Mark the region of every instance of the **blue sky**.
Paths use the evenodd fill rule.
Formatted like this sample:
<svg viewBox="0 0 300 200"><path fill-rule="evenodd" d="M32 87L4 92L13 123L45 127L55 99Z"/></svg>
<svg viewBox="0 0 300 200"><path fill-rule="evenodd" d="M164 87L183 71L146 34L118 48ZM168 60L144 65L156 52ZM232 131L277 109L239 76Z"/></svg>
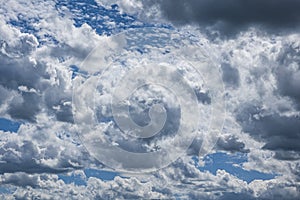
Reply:
<svg viewBox="0 0 300 200"><path fill-rule="evenodd" d="M19 128L21 123L14 121L8 120L10 119L0 118L0 130L13 132L17 132Z"/></svg>

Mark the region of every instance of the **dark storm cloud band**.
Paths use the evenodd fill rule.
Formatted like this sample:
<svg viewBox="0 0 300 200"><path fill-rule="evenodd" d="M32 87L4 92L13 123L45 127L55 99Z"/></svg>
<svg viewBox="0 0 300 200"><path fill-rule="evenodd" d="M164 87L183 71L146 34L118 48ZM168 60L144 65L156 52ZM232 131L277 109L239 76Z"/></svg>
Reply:
<svg viewBox="0 0 300 200"><path fill-rule="evenodd" d="M253 24L264 25L269 28L293 28L300 24L300 0L153 0L152 3L158 5L164 17L176 24L184 24L195 23L201 25L214 25L221 22L222 27L231 28L236 30ZM150 2L144 3L146 7L151 6Z"/></svg>

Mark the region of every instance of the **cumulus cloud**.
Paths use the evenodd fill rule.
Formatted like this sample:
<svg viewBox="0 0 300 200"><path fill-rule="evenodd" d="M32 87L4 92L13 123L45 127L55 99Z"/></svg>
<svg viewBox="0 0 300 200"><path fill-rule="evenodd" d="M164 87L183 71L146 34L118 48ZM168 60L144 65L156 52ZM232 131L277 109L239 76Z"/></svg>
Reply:
<svg viewBox="0 0 300 200"><path fill-rule="evenodd" d="M31 2L23 3L18 1L14 2L6 1L5 6L1 8L1 12L7 12L6 16L1 16L0 21L1 48L0 55L0 89L1 93L0 102L0 112L3 117L23 122L16 134L11 135L11 132L1 132L1 154L0 173L26 173L30 174L39 173L59 173L81 168L92 163L102 166L98 162L86 156L87 152L81 149L79 140L76 134L76 130L72 127L73 119L71 107L72 95L72 73L69 68L70 63L78 64L82 59L93 47L92 43L99 38L91 28L85 25L80 28L75 28L72 21L68 19L62 20L56 11L53 2L39 2L35 4ZM73 34L62 34L66 26L74 30ZM9 23L15 20L25 20L24 24ZM61 44L52 46L54 37ZM78 37L87 42L78 43ZM21 29L25 23L28 30ZM42 30L37 33L37 29ZM15 14L18 10L19 15Z"/></svg>
<svg viewBox="0 0 300 200"><path fill-rule="evenodd" d="M40 177L33 175L29 175L25 173L15 173L13 174L6 174L2 176L1 177L1 183L4 184L11 184L15 186L26 187L28 186L34 188L38 186L38 178Z"/></svg>
<svg viewBox="0 0 300 200"><path fill-rule="evenodd" d="M123 177L117 176L112 181L103 181L95 177L86 178L86 185L67 184L60 180L57 175L46 174L36 175L30 175L22 173L14 174L5 174L0 177L1 184L9 185L13 188L19 186L13 193L6 196L9 197L19 198L24 197L28 198L43 197L43 199L60 198L71 198L75 199L86 198L92 199L97 198L105 199L116 198L125 199L148 198L164 198L171 199L175 198L204 199L219 199L238 198L242 197L248 199L266 198L267 199L279 199L286 195L292 199L296 199L299 194L295 189L298 186L287 183L284 183L283 180L277 179L270 181L257 180L252 183L248 184L223 170L218 170L215 175L208 172L201 172L193 163L189 158L188 160L178 160L170 166L153 174L148 174L136 176L130 174L131 178L125 175ZM270 190L278 190L271 193Z"/></svg>
<svg viewBox="0 0 300 200"><path fill-rule="evenodd" d="M223 150L231 152L239 152L246 153L250 151L247 149L245 149L245 144L243 142L239 141L237 137L235 136L230 135L226 137L222 137L218 140L217 145L217 147L221 150Z"/></svg>
<svg viewBox="0 0 300 200"><path fill-rule="evenodd" d="M299 160L300 156L299 115L299 34L288 35L288 37L272 36L259 34L255 28L239 35L233 40L220 40L208 41L203 34L190 27L180 30L190 32L202 43L208 44L211 48L207 50L213 57L225 87L224 97L227 101L227 121L222 129L225 134L221 136L213 151L241 152L248 153L249 160L242 167L248 170L255 170L279 174L272 180L256 180L248 184L224 170L219 170L214 174L200 171L191 156L197 156L203 141L201 137L197 137L188 151L188 156L153 174L133 177L117 177L111 181L104 181L94 177L88 179L85 186L64 183L56 174L84 168L88 166L104 167L88 154L76 135L78 128L73 123L71 102L72 98L72 73L69 66L79 64L100 40L105 52L99 61L102 67L116 55L109 57L112 48L123 48L126 43L122 38L115 42L104 36L100 36L87 24L75 27L66 7L62 6L58 13L53 2L23 3L6 1L6 16L1 16L0 69L0 115L24 122L17 133L0 132L0 182L17 190L5 197L20 198L35 198L52 199L54 194L59 198L131 198L169 198L214 199L254 198L271 199L287 197L295 200L299 195ZM238 1L232 0L222 1L145 1L135 4L130 0L119 1L123 11L139 14L137 8L148 14L159 11L162 16L175 24L195 24L207 27L213 27L225 33L239 32L253 25L264 27L269 30L286 30L299 24L299 4L297 0L278 1ZM158 57L159 54L167 55L179 49L181 54L191 59L197 67L199 57L195 57L197 49L180 48L192 42L175 40L170 47L165 42L170 38L168 34L157 35L157 32L152 32L153 37L144 39L139 46L135 46L137 35L141 38L145 35L138 32L128 41L131 48L122 53L117 52L120 62L128 66L138 64L146 59L157 59L164 62L167 56ZM112 117L107 96L96 96L96 101L108 106L98 112L96 118L101 121L100 132L110 131L122 147L132 151L146 151L153 148L153 144L170 145L169 140L173 135L143 141L136 146L127 138L120 138L115 126L111 126ZM137 93L131 112L135 122L144 125L149 121L148 110L143 107L143 103L149 96ZM208 108L214 101L214 92L200 88L202 82L193 77L189 77L198 101L203 108ZM165 100L170 104L166 112L172 116L167 122L164 131L178 128L179 110L171 95ZM8 24L12 20L20 20L23 16L27 20L40 17L36 22L32 20L30 33L24 33L24 28ZM100 91L102 95L113 84L107 79L119 75L119 71L102 76ZM91 64L78 70L93 74L98 68L91 61ZM89 105L94 105L90 90L85 89L78 97L87 96ZM150 40L156 45L155 49L149 47ZM170 29L172 37L176 39L178 32L172 36L174 30ZM186 75L193 74L181 69ZM211 148L216 143L212 142L208 144ZM209 118L203 115L202 120Z"/></svg>
<svg viewBox="0 0 300 200"><path fill-rule="evenodd" d="M22 121L36 122L39 114L46 113L50 116L54 116L58 121L73 122L71 107L72 96L71 77L71 73L68 66L72 64L79 64L88 54L94 46L94 42L100 38L86 23L79 28L74 27L72 20L67 18L62 19L59 14L55 9L53 2L40 2L36 5L31 2L24 3L20 2L15 2L11 3L7 1L6 9L2 8L2 12L7 12L7 15L1 17L0 23L1 27L1 43L0 61L1 65L0 72L0 84L3 95L0 100L3 113L8 114L11 118ZM61 31L67 27L74 32L71 34ZM7 23L18 20L24 20L24 24ZM78 42L78 36L86 42ZM18 10L19 15L16 15L15 9ZM29 30L23 30L26 26ZM37 12L30 12L33 10ZM55 42L59 44L54 45ZM50 45L47 47L43 45Z"/></svg>
<svg viewBox="0 0 300 200"><path fill-rule="evenodd" d="M0 174L20 172L25 172L30 174L39 173L59 173L81 168L88 166L93 163L101 166L100 164L91 158L86 156L88 154L80 145L79 140L76 135L72 134L72 131L74 134L74 129L68 125L62 123L58 124L53 121L51 127L48 127L49 124L43 127L41 124L37 127L33 125L21 125L21 126L17 133L3 132L1 134L1 147L0 149L1 153Z"/></svg>
<svg viewBox="0 0 300 200"><path fill-rule="evenodd" d="M36 61L29 58L37 44L35 37L29 34L29 39L34 38L36 43L30 43L30 48L27 49L29 41L22 43L22 34L20 39L16 38L21 42L20 46L10 46L7 44L2 47L2 52L6 52L0 55L1 62L0 77L0 81L2 88L6 88L7 90L16 92L20 95L15 95L9 103L8 101L8 114L13 118L19 120L23 120L32 122L36 121L36 115L43 110L44 104L46 104L50 112L56 115L59 120L64 121L71 121L71 109L63 102L71 102L71 93L70 82L66 81L70 75L61 70L50 67L44 61ZM20 52L11 52L11 49L16 49ZM55 74L51 74L50 69L54 70ZM56 111L54 106L60 106ZM54 80L54 76L56 76L56 80ZM27 88L25 90L21 88Z"/></svg>
<svg viewBox="0 0 300 200"><path fill-rule="evenodd" d="M262 148L274 151L276 158L297 159L299 132L299 108L298 97L299 85L297 84L299 68L299 55L298 50L299 46L298 42L299 34L293 34L288 37L283 37L279 36L274 38L265 35L261 35L255 31L250 31L250 33L243 34L233 40L216 42L215 47L216 48L220 59L219 61L224 83L226 87L228 104L227 104L228 114L232 116L234 121L238 122L241 127L241 131L250 135L252 139L263 143ZM222 138L218 144L226 144ZM238 133L238 138L244 137ZM244 144L247 141L243 140Z"/></svg>

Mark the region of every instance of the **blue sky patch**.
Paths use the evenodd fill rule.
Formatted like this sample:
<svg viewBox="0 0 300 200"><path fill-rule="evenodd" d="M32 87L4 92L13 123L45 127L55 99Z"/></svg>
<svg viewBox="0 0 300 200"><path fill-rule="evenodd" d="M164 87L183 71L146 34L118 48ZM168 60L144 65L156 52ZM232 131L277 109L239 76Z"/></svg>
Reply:
<svg viewBox="0 0 300 200"><path fill-rule="evenodd" d="M101 170L88 168L89 169L85 169L84 171L86 178L87 179L91 177L94 177L102 180L103 181L110 181L114 179L115 177L120 175L119 173L110 171ZM82 176L73 174L71 175L60 174L59 177L59 179L63 180L66 184L70 184L73 183L76 185L86 185L86 181Z"/></svg>
<svg viewBox="0 0 300 200"><path fill-rule="evenodd" d="M269 180L275 178L276 174L270 174L264 173L254 170L249 170L249 171L242 168L242 164L246 162L247 162L248 158L247 159L247 154L239 153L234 154L232 155L224 153L219 152L217 153L207 155L204 159L205 164L202 168L202 166L198 166L198 169L202 171L208 171L216 176L216 172L219 168L220 169L224 170L240 179L245 181L248 183L258 179L261 180ZM198 157L193 158L196 163L198 162Z"/></svg>
<svg viewBox="0 0 300 200"><path fill-rule="evenodd" d="M20 122L16 122L5 118L0 118L0 130L7 132L8 131L13 132L17 132L21 124Z"/></svg>

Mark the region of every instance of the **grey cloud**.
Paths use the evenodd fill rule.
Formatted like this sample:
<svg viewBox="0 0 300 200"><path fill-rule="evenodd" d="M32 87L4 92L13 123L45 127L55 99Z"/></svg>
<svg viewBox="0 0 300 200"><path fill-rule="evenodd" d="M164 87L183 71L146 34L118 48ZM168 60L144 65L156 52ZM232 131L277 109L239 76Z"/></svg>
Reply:
<svg viewBox="0 0 300 200"><path fill-rule="evenodd" d="M244 182L237 179L223 170L218 170L216 176L209 173L203 172L197 169L193 162L186 162L180 159L170 166L152 174L143 175L136 177L116 177L111 181L104 181L95 177L90 177L87 181L87 186L85 187L74 184L66 184L56 178L55 175L22 175L18 177L8 174L2 175L2 181L8 184L19 186L24 186L13 192L12 197L19 198L25 197L31 199L37 198L48 199L56 198L59 199L65 198L80 199L112 199L116 198L123 199L135 199L139 198L160 199L171 199L175 198L186 199L238 199L242 198L247 199L278 199L287 196L292 198L299 194L299 192L293 194L293 191L286 188L291 184L281 184L276 182L263 184L262 188L259 188L259 194L255 197L251 188ZM270 193L268 189L277 190ZM18 180L23 177L25 180Z"/></svg>
<svg viewBox="0 0 300 200"><path fill-rule="evenodd" d="M85 166L95 164L100 168L102 165L89 156L83 147L77 141L76 135L70 133L72 129L73 125L60 122L52 122L52 125L45 127L40 123L39 127L22 125L17 134L12 134L8 132L1 132L1 141L6 140L0 147L0 174L24 172L30 174L39 174L43 173L54 174L80 169Z"/></svg>
<svg viewBox="0 0 300 200"><path fill-rule="evenodd" d="M20 138L7 143L0 148L1 161L0 166L0 173L11 172L21 176L6 176L3 183L19 186L31 186L27 188L19 188L12 196L16 198L66 199L71 198L78 199L139 198L159 198L186 197L192 199L241 199L251 199L252 191L248 191L243 181L237 179L224 171L220 172L215 176L209 173L199 172L192 160L175 163L170 167L158 172L161 176L147 178L148 182L138 178L117 178L113 181L105 182L95 178L90 178L86 187L67 184L56 180L52 183L45 183L43 189L36 177L18 172L35 173L58 173L63 171L72 170L86 162L88 155L79 153L76 145L70 146L67 139L67 133L57 136L63 140L50 138L58 132L56 126L59 122L49 125L49 130L31 131L26 135L20 133ZM67 86L66 77L58 71L55 72L57 76L48 74L45 63L37 62L35 69L27 56L35 49L33 39L24 37L17 45L12 47L6 45L5 49L13 58L1 54L0 81L0 89L1 95L9 96L12 91L20 93L9 105L9 112L12 117L32 121L34 120L41 107L61 121L71 121L70 96L70 92L65 90ZM289 21L289 17L282 21L279 20L280 16L273 17L273 13L252 14L259 6L281 2L276 0L257 1L259 0L238 2L237 0L211 1L197 0L191 1L166 0L157 1L163 10L163 14L176 24L195 23L206 26L215 26L223 32L235 32L253 24L263 25L273 28L286 28L298 23L296 19ZM299 158L299 131L299 119L295 117L286 117L274 113L266 115L260 106L241 106L237 118L244 131L249 133L253 137L266 143L265 148L274 150L277 159L294 160ZM290 97L295 100L299 99L297 91L297 75L290 69L284 69L284 73L278 72L277 78L281 94ZM287 198L290 194L286 182L271 184L267 181L258 191L265 190L264 199ZM234 136L229 136L220 139L217 145L221 150L246 152L244 143ZM223 72L223 80L227 86L236 88L241 84L238 70L228 64L224 64L221 68ZM51 56L60 59L67 51L79 58L85 57L86 51L62 45L50 51ZM166 124L165 131L176 128L180 118L178 110L169 108L168 113L174 117ZM189 155L197 155L198 149L201 145L202 140L197 137L189 151ZM19 92L18 87L23 85L41 91L41 97L35 93ZM199 101L209 104L211 100L208 93L200 93L196 95ZM145 122L146 115L137 112L136 119L143 118L141 122ZM296 1L283 1L279 4L290 6L289 2L299 5ZM54 85L49 84L50 78L54 78L60 84ZM285 54L282 63L290 63ZM49 161L47 166L41 163L42 159ZM297 10L296 17L300 6L294 6L292 10ZM0 104L8 98L0 98ZM233 8L229 6L228 2L233 3ZM263 16L273 19L267 21ZM15 135L8 135L9 140ZM23 137L27 140L20 143ZM59 127L65 132L64 127Z"/></svg>
<svg viewBox="0 0 300 200"><path fill-rule="evenodd" d="M2 105L10 95L10 91L1 85L0 86L0 95L1 93L0 98L0 105Z"/></svg>
<svg viewBox="0 0 300 200"><path fill-rule="evenodd" d="M281 95L287 96L294 100L299 106L300 108L300 53L300 46L295 44L286 44L281 52L281 53L277 60L279 65L277 69L276 70L276 75L278 87L278 89Z"/></svg>
<svg viewBox="0 0 300 200"><path fill-rule="evenodd" d="M300 179L300 163L296 163L294 166L290 166L291 171L296 177L296 181L298 181L299 183Z"/></svg>
<svg viewBox="0 0 300 200"><path fill-rule="evenodd" d="M28 57L19 58L15 59L16 58L10 58L2 54L2 56L0 53L0 61L1 65L0 72L0 83L5 87L10 89L17 90L19 85L20 86L27 86L28 88L32 88L39 89L38 86L38 81L42 78L46 78L50 76L45 72L46 67L40 63L36 66L28 59Z"/></svg>
<svg viewBox="0 0 300 200"><path fill-rule="evenodd" d="M11 90L18 91L18 86L24 86L28 88L38 90L39 80L46 75L45 66L39 64L35 68L32 62L26 56L32 52L35 47L28 47L29 42L27 43L23 41L24 39L20 38L16 46L12 47L5 43L1 43L7 45L2 45L2 52L0 55L0 61L1 65L0 70L0 83L2 87ZM35 121L35 116L39 110L40 99L37 94L24 92L21 96L15 96L8 108L8 112L13 118L18 119L30 121ZM11 48L12 49L16 49L20 52L12 52ZM37 45L33 43L32 45Z"/></svg>
<svg viewBox="0 0 300 200"><path fill-rule="evenodd" d="M15 173L13 174L6 174L0 179L2 179L0 182L3 184L11 184L15 186L19 186L24 187L29 186L33 188L35 188L39 185L38 180L38 176L30 175L29 175L25 173Z"/></svg>
<svg viewBox="0 0 300 200"><path fill-rule="evenodd" d="M300 158L300 153L296 151L288 151L278 150L275 152L275 156L274 157L280 160L299 160Z"/></svg>
<svg viewBox="0 0 300 200"><path fill-rule="evenodd" d="M224 63L221 65L222 75L222 79L226 86L229 87L235 88L239 87L240 83L240 77L238 69L237 69L233 67L229 64L228 63Z"/></svg>
<svg viewBox="0 0 300 200"><path fill-rule="evenodd" d="M229 135L231 136L223 137L222 137L218 140L217 145L218 149L227 151L232 152L239 152L246 153L250 151L247 149L245 149L245 144L243 142L239 141L237 137L235 136Z"/></svg>
<svg viewBox="0 0 300 200"><path fill-rule="evenodd" d="M256 198L252 196L251 195L246 193L242 193L228 192L229 193L225 193L219 198L217 199L222 200L241 200L239 199L248 200L255 200Z"/></svg>
<svg viewBox="0 0 300 200"><path fill-rule="evenodd" d="M59 80L60 84L56 86L47 87L44 91L44 97L45 103L50 113L54 114L55 115L57 120L67 122L73 122L73 117L71 105L72 98L71 97L71 90L65 90L66 86L66 80L59 76Z"/></svg>
<svg viewBox="0 0 300 200"><path fill-rule="evenodd" d="M50 55L54 57L55 58L61 59L67 56L71 56L70 55L83 60L84 59L89 55L90 49L85 49L79 46L71 47L70 45L66 44L58 44L58 46L53 47L51 50Z"/></svg>
<svg viewBox="0 0 300 200"><path fill-rule="evenodd" d="M55 68L55 76L49 73L49 68L46 63L39 61L34 62L30 59L30 55L35 51L37 44L33 35L26 35L16 39L16 43L12 46L4 41L2 41L0 47L2 50L0 54L0 90L2 95L0 102L3 104L12 90L19 94L14 96L11 102L7 102L8 106L7 112L12 118L23 121L36 122L36 116L44 107L46 105L48 114L56 116L56 120L67 122L73 122L72 110L70 105L71 99L71 90L67 88L68 77L65 77L64 73ZM33 90L32 92L24 91L20 91L18 87L25 87L29 90ZM56 85L51 84L51 79L56 79L57 83Z"/></svg>
<svg viewBox="0 0 300 200"><path fill-rule="evenodd" d="M166 184L163 182L160 184L167 185L171 182L170 187L171 191L165 191L172 196L176 195L180 198L185 199L218 199L224 196L227 192L241 193L240 196L252 196L251 190L246 189L246 184L232 176L224 170L218 170L215 176L209 173L202 172L191 162L184 161L179 159L169 167L157 172L156 177L158 180L162 180L166 181ZM158 186L155 188L160 188L161 192L165 186Z"/></svg>
<svg viewBox="0 0 300 200"><path fill-rule="evenodd" d="M211 104L211 98L209 92L210 91L202 92L197 88L195 89L194 90L194 91L199 102L201 102L201 103L206 105Z"/></svg>
<svg viewBox="0 0 300 200"><path fill-rule="evenodd" d="M1 155L0 174L7 173L23 172L30 173L54 173L65 172L69 170L68 167L71 168L73 167L69 164L69 166L58 166L57 168L44 165L38 162L43 158L35 144L30 141L24 141L24 143L19 145L20 144L7 143L3 145L0 149Z"/></svg>
<svg viewBox="0 0 300 200"><path fill-rule="evenodd" d="M203 138L201 137L198 137L194 138L194 139L192 143L188 149L187 152L187 154L191 156L196 156L194 155L198 156L201 149L202 144L203 142Z"/></svg>
<svg viewBox="0 0 300 200"><path fill-rule="evenodd" d="M60 105L60 109L59 110L55 112L56 118L59 121L65 122L69 122L73 123L74 121L73 116L72 109L71 105Z"/></svg>
<svg viewBox="0 0 300 200"><path fill-rule="evenodd" d="M300 70L296 72L289 71L284 69L280 69L277 77L278 79L278 83L279 89L282 95L291 97L293 99L298 103L300 103L300 91L299 93L300 87Z"/></svg>
<svg viewBox="0 0 300 200"><path fill-rule="evenodd" d="M265 102L251 102L241 105L239 109L236 118L242 127L244 132L248 133L257 140L265 142L264 148L275 152L275 158L282 160L300 160L300 116L295 114L285 115L286 112L295 112L299 111L300 105L300 61L299 44L296 42L283 42L281 50L275 60L272 72L277 82L277 88L274 88L274 93L280 100L285 99L282 97L287 97L294 102L293 107L289 108L288 107L287 103L276 106L276 110L263 109ZM257 73L252 75L257 79L262 74L262 70ZM268 63L267 61L263 63Z"/></svg>
<svg viewBox="0 0 300 200"><path fill-rule="evenodd" d="M264 114L264 110L258 106L248 104L241 107L241 108L237 115L237 121L242 125L243 131L249 133L252 137L265 142L265 144L263 148L276 151L286 151L285 154L281 153L277 154L277 158L283 158L284 155L287 158L288 151L293 151L300 155L300 120L299 116L282 116L277 113L268 114Z"/></svg>
<svg viewBox="0 0 300 200"><path fill-rule="evenodd" d="M0 40L0 48L3 50L2 53L5 52L7 56L8 55L12 57L18 58L23 56L27 56L31 54L36 48L38 46L38 42L36 38L32 35L28 34L25 34L21 36L18 39L18 43L14 46L10 46L6 41Z"/></svg>
<svg viewBox="0 0 300 200"><path fill-rule="evenodd" d="M13 100L9 106L8 112L12 118L17 119L26 120L32 122L33 122L37 119L35 119L36 114L40 111L40 106L39 106L41 98L36 94L32 93L23 93L21 101L15 98L20 98L18 96L14 98L16 99L14 100Z"/></svg>
<svg viewBox="0 0 300 200"><path fill-rule="evenodd" d="M281 113L286 108L279 108L279 111L266 114L265 113L269 111L262 110L261 106L247 106L243 118L240 113L238 119L242 123L243 129L251 134L255 138L264 140L266 143L263 148L275 151L275 158L282 160L300 160L300 119L299 115L294 115L286 116ZM300 61L299 44L292 42L294 43L284 43L281 52L276 60L278 66L275 68L274 72L277 82L277 88L275 91L276 95L288 97L295 102L295 111L300 108Z"/></svg>
<svg viewBox="0 0 300 200"><path fill-rule="evenodd" d="M198 24L202 26L215 26L221 31L225 33L234 33L246 28L251 25L262 25L268 28L279 30L282 29L294 29L300 24L300 15L299 11L300 7L300 2L297 0L266 0L262 1L258 0L246 0L242 1L238 0L225 0L221 1L215 0L155 0L145 2L144 4L146 8L154 5L158 5L164 17L172 22L176 24L192 24L190 23Z"/></svg>

